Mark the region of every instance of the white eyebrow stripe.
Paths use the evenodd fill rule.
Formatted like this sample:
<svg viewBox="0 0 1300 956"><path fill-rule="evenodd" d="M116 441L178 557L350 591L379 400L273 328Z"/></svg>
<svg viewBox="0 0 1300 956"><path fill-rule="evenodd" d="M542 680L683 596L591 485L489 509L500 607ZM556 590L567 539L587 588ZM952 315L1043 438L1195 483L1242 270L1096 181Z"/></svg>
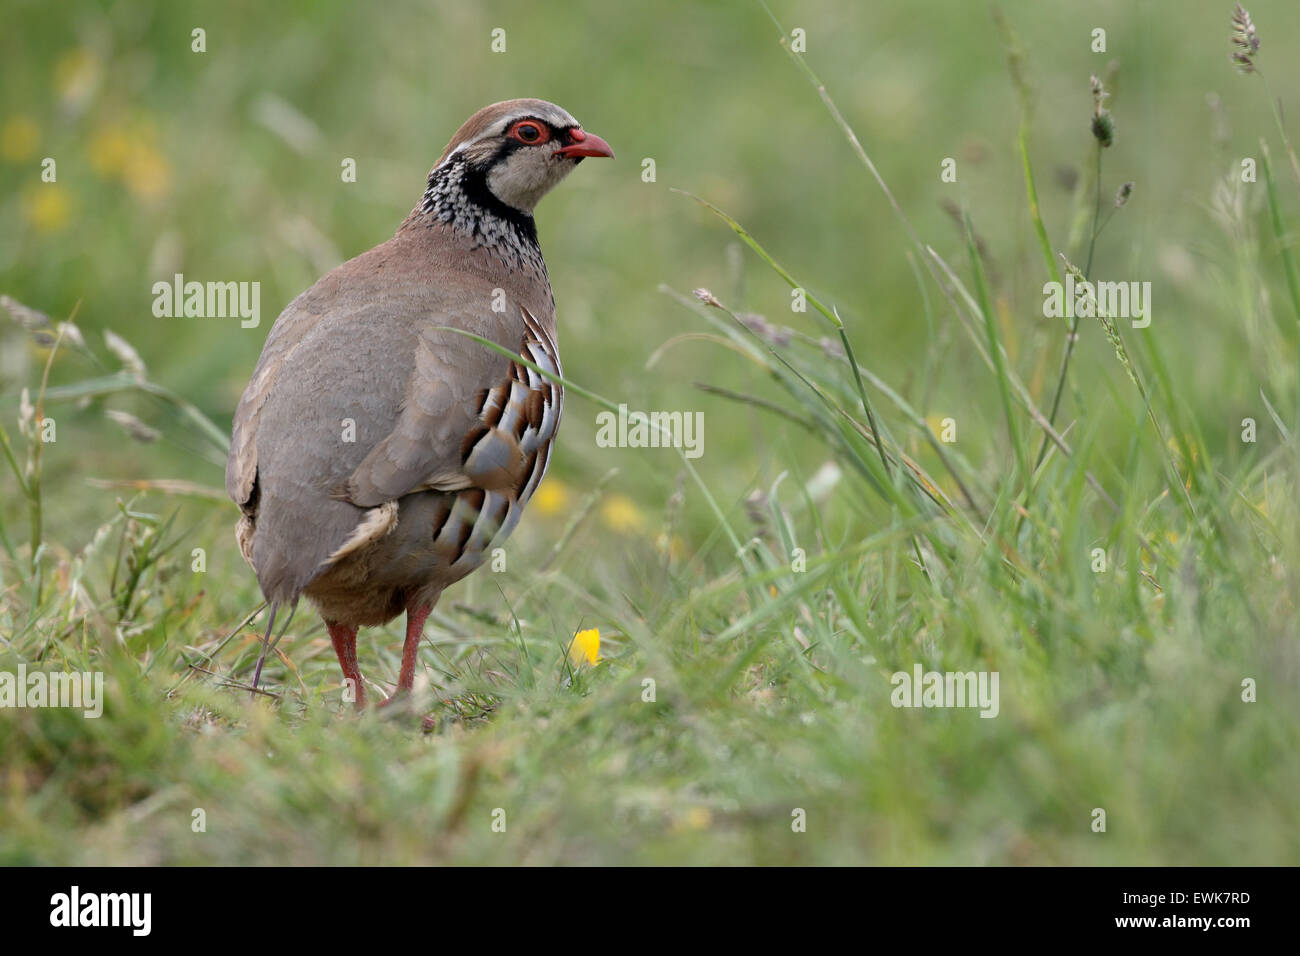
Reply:
<svg viewBox="0 0 1300 956"><path fill-rule="evenodd" d="M539 120L556 129L562 129L581 126L574 118L566 113L558 116L552 116L529 110L521 110L501 120L493 133L487 133L483 135L502 135L516 122L527 119Z"/></svg>
<svg viewBox="0 0 1300 956"><path fill-rule="evenodd" d="M503 136L514 123L524 119L539 120L554 128L565 129L572 127L582 128L576 119L566 113L562 118L551 118L529 110L521 110L500 120L477 137L459 144L448 154L444 162L448 162L469 147L488 139Z"/></svg>
<svg viewBox="0 0 1300 956"><path fill-rule="evenodd" d="M495 135L503 135L512 126L517 122L527 119L541 120L549 125L552 125L543 118L531 113L525 112L510 116L503 121L501 127Z"/></svg>

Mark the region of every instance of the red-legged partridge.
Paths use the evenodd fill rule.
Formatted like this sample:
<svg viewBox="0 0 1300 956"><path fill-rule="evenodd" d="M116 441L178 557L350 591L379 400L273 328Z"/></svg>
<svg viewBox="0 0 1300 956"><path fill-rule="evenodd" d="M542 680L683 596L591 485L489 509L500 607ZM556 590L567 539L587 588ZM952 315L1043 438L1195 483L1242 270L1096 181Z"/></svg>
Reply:
<svg viewBox="0 0 1300 956"><path fill-rule="evenodd" d="M425 193L393 238L334 269L290 303L276 321L235 415L225 484L242 512L236 539L272 608L268 639L277 609L306 596L320 611L359 709L366 701L356 654L357 627L383 624L406 610L407 626L397 692L410 690L424 621L444 588L470 573L510 534L545 472L561 415L562 389L541 374L443 326L476 333L558 376L560 370L553 296L537 238L532 209L585 157L613 157L609 146L556 105L533 98L488 105L459 128L428 177Z"/></svg>

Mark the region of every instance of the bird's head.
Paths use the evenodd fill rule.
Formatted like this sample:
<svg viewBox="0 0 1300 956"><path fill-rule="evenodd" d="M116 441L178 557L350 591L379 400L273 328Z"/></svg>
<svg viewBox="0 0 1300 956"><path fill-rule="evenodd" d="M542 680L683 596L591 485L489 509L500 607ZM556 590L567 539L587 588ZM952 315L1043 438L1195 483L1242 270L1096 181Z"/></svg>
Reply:
<svg viewBox="0 0 1300 956"><path fill-rule="evenodd" d="M536 99L514 99L487 106L471 116L453 136L435 168L462 160L468 169L481 176L488 189L497 200L521 212L530 213L543 196L563 179L585 157L613 157L613 151L603 139L585 131L567 111L549 102Z"/></svg>

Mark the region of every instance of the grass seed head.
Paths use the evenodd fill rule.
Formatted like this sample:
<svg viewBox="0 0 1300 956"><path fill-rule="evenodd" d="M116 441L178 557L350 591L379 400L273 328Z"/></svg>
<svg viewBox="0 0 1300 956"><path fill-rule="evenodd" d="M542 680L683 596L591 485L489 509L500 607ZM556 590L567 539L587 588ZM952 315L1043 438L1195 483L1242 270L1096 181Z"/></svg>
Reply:
<svg viewBox="0 0 1300 956"><path fill-rule="evenodd" d="M1110 147L1114 140L1114 122L1109 111L1104 106L1104 100L1109 96L1102 81L1096 74L1091 74L1090 79L1090 88L1094 103L1094 111L1091 123L1091 132L1103 148Z"/></svg>
<svg viewBox="0 0 1300 956"><path fill-rule="evenodd" d="M1114 122L1108 110L1104 110L1092 117L1091 132L1103 148L1109 148L1114 143Z"/></svg>
<svg viewBox="0 0 1300 956"><path fill-rule="evenodd" d="M1250 73L1255 71L1254 57L1260 47L1260 40L1256 33L1256 29L1249 14L1241 4L1237 2L1234 6L1232 18L1233 31L1231 41L1234 47L1231 58L1235 66L1243 73Z"/></svg>

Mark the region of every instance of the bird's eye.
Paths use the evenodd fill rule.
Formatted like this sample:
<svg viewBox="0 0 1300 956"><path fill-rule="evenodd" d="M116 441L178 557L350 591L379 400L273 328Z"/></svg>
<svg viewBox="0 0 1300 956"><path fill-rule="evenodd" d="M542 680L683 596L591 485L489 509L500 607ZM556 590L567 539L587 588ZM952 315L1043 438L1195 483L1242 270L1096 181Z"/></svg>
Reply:
<svg viewBox="0 0 1300 956"><path fill-rule="evenodd" d="M547 137L544 129L538 123L530 121L521 121L512 128L511 135L517 140L525 144L534 145L544 141Z"/></svg>

